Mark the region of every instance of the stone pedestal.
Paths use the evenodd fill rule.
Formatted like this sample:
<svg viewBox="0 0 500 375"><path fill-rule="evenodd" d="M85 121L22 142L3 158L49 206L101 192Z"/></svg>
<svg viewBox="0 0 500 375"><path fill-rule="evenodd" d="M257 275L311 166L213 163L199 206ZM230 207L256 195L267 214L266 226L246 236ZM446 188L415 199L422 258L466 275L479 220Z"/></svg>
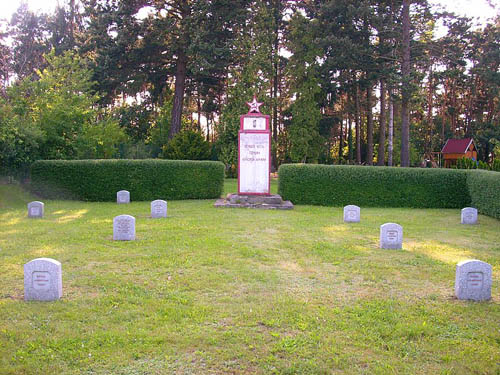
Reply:
<svg viewBox="0 0 500 375"><path fill-rule="evenodd" d="M250 195L232 194L228 194L226 198L221 199L217 200L214 206L217 208L245 208L268 209L277 209L286 210L293 209L293 204L289 201L283 201L280 195Z"/></svg>

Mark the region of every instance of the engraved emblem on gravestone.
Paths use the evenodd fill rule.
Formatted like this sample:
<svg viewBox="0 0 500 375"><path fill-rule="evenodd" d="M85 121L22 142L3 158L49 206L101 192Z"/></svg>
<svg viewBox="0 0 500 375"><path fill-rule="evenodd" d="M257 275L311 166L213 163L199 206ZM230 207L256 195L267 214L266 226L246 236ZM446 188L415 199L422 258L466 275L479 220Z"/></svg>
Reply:
<svg viewBox="0 0 500 375"><path fill-rule="evenodd" d="M477 218L478 212L477 214L477 209L471 207L467 207L461 210L461 223L464 224L477 224Z"/></svg>
<svg viewBox="0 0 500 375"><path fill-rule="evenodd" d="M46 271L34 271L32 275L33 287L36 290L40 290L45 291L49 289L50 283L50 273Z"/></svg>
<svg viewBox="0 0 500 375"><path fill-rule="evenodd" d="M483 273L481 272L469 272L467 275L467 287L470 288L475 289L479 289L482 287L483 281Z"/></svg>
<svg viewBox="0 0 500 375"><path fill-rule="evenodd" d="M359 222L360 220L360 209L358 206L352 205L348 205L344 207L344 222Z"/></svg>
<svg viewBox="0 0 500 375"><path fill-rule="evenodd" d="M398 239L398 235L397 231L390 230L392 231L387 231L387 240L390 242L396 242Z"/></svg>
<svg viewBox="0 0 500 375"><path fill-rule="evenodd" d="M24 265L24 300L51 301L62 298L62 270L61 263L53 259L47 258L38 258L29 262Z"/></svg>
<svg viewBox="0 0 500 375"><path fill-rule="evenodd" d="M491 297L492 273L492 267L490 264L477 260L468 260L458 263L456 267L455 290L455 294L458 299L465 300L473 300L478 301L489 300Z"/></svg>
<svg viewBox="0 0 500 375"><path fill-rule="evenodd" d="M113 220L113 240L130 241L135 239L135 217L128 215L118 215Z"/></svg>
<svg viewBox="0 0 500 375"><path fill-rule="evenodd" d="M28 217L31 218L42 218L44 215L44 202L34 201L28 204Z"/></svg>
<svg viewBox="0 0 500 375"><path fill-rule="evenodd" d="M387 249L402 249L402 243L403 235L402 228L400 225L393 223L385 223L380 228L380 248Z"/></svg>

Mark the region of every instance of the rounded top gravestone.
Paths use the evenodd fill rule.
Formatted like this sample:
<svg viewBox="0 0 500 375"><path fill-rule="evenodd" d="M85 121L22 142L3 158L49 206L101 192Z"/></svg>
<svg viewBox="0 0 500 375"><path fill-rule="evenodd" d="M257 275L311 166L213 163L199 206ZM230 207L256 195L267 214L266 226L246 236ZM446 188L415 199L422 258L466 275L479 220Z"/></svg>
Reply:
<svg viewBox="0 0 500 375"><path fill-rule="evenodd" d="M31 218L43 218L44 214L44 203L39 201L33 201L29 203L28 204L28 217Z"/></svg>
<svg viewBox="0 0 500 375"><path fill-rule="evenodd" d="M126 204L130 203L130 192L126 190L122 190L117 192L117 203L120 204Z"/></svg>
<svg viewBox="0 0 500 375"><path fill-rule="evenodd" d="M166 218L167 216L167 202L164 200L158 200L160 199L151 202L151 217L154 218Z"/></svg>
<svg viewBox="0 0 500 375"><path fill-rule="evenodd" d="M135 218L130 215L120 215L113 218L113 240L124 241L130 241L135 240Z"/></svg>
<svg viewBox="0 0 500 375"><path fill-rule="evenodd" d="M399 224L393 223L387 223L380 226L380 248L387 249L402 249L403 229Z"/></svg>
<svg viewBox="0 0 500 375"><path fill-rule="evenodd" d="M492 273L492 266L489 264L476 259L463 261L457 264L456 269L455 292L457 298L464 300L473 300L478 301L489 300L491 297Z"/></svg>
<svg viewBox="0 0 500 375"><path fill-rule="evenodd" d="M360 207L359 207L355 205L348 205L344 207L344 222L360 222Z"/></svg>
<svg viewBox="0 0 500 375"><path fill-rule="evenodd" d="M477 224L478 213L476 208L468 207L461 209L461 224L468 224L470 225Z"/></svg>
<svg viewBox="0 0 500 375"><path fill-rule="evenodd" d="M53 259L47 258L38 258L29 262L24 265L24 280L25 300L51 301L60 299L62 295L62 270L61 263Z"/></svg>

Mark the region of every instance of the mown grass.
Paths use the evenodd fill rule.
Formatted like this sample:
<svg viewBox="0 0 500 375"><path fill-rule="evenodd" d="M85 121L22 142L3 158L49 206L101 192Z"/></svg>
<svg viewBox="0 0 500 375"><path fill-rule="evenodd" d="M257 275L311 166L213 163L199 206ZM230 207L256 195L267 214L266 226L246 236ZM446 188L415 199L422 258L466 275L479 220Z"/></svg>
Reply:
<svg viewBox="0 0 500 375"><path fill-rule="evenodd" d="M416 374L500 374L500 221L481 215L477 226L460 225L460 210L400 209L362 208L362 223L343 224L341 208L298 206L292 211L265 211L245 209L214 209L212 200L168 202L168 219L149 219L149 202L134 202L128 205L66 201L45 201L46 217L42 220L26 218L26 203L34 198L14 185L0 187L0 374ZM63 267L63 299L52 303L23 302L23 263L42 256L59 260ZM493 299L479 304L454 299L455 263L468 258L478 258L493 265ZM124 213L137 217L137 242L112 242L112 217ZM379 225L395 221L404 227L403 251L378 249ZM236 192L236 182L229 179L224 192Z"/></svg>

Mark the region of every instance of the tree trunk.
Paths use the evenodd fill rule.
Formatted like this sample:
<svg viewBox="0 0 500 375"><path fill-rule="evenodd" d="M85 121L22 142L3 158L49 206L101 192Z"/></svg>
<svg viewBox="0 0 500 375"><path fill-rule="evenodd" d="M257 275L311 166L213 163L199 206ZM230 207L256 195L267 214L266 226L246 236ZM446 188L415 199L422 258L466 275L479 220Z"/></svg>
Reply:
<svg viewBox="0 0 500 375"><path fill-rule="evenodd" d="M274 12L275 30L273 52L273 87L274 99L272 95L271 97L273 109L272 113L273 117L272 122L272 136L275 147L272 153L272 162L275 170L277 170L277 154L278 132L278 96L279 70L279 32L280 28L281 16L280 6L281 0L277 0L274 6Z"/></svg>
<svg viewBox="0 0 500 375"><path fill-rule="evenodd" d="M402 116L401 139L401 167L410 167L409 136L409 120L410 84L410 18L409 16L410 0L403 0L402 19L403 35L402 46L403 50L402 69L402 111L401 118Z"/></svg>
<svg viewBox="0 0 500 375"><path fill-rule="evenodd" d="M393 144L394 122L394 108L392 94L392 90L390 87L389 92L389 105L388 112L389 110L388 132L388 166L392 166L393 164Z"/></svg>
<svg viewBox="0 0 500 375"><path fill-rule="evenodd" d="M182 48L178 52L176 69L175 80L175 90L172 110L172 114L171 125L169 130L168 139L171 140L176 134L180 132L181 128L181 121L183 105L185 86L187 67L187 57L185 52Z"/></svg>
<svg viewBox="0 0 500 375"><path fill-rule="evenodd" d="M344 139L343 134L343 117L340 122L340 131L339 144L338 163L338 164L342 164L342 155Z"/></svg>
<svg viewBox="0 0 500 375"><path fill-rule="evenodd" d="M348 113L348 156L349 164L352 164L353 158L353 152L352 133L352 115L350 111Z"/></svg>
<svg viewBox="0 0 500 375"><path fill-rule="evenodd" d="M356 83L355 100L355 110L356 132L356 162L357 164L361 164L361 131L360 111L359 90L359 85L360 84Z"/></svg>
<svg viewBox="0 0 500 375"><path fill-rule="evenodd" d="M386 96L385 83L383 79L380 82L380 102L379 135L379 142L377 160L377 165L381 166L385 166L385 148L386 128L385 130L386 124Z"/></svg>
<svg viewBox="0 0 500 375"><path fill-rule="evenodd" d="M366 159L367 165L373 165L373 152L374 148L373 143L373 123L372 100L372 89L370 84L366 91L367 98L366 102L367 118L367 154Z"/></svg>

